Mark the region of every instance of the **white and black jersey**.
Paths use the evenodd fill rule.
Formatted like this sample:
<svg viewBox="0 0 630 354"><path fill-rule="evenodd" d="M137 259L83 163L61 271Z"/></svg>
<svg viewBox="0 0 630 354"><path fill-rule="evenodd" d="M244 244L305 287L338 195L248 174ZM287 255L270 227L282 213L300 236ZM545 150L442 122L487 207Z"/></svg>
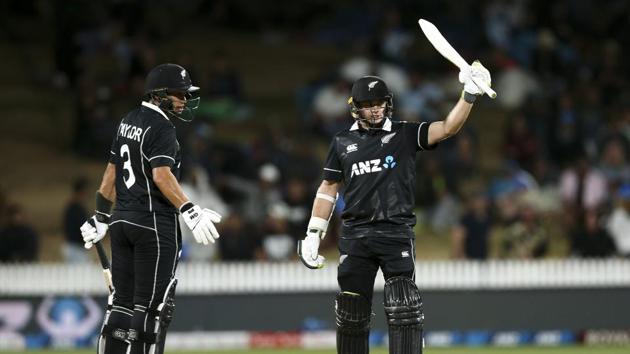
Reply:
<svg viewBox="0 0 630 354"><path fill-rule="evenodd" d="M109 162L116 164L116 198L115 211L163 212L177 212L176 208L167 200L153 181L152 168L166 166L170 167L174 176L179 180L181 156L174 125L158 107L148 102L142 102L141 106L127 114L122 120L112 144Z"/></svg>
<svg viewBox="0 0 630 354"><path fill-rule="evenodd" d="M363 129L357 122L349 129L337 133L332 141L324 169L324 180L343 182L345 186L343 194L345 205L342 216L343 221L342 238L357 238L369 236L400 237L414 238L413 230L416 220L413 210L415 206L415 196L416 152L436 148L428 145L428 130L430 122L406 122L386 120L381 129Z"/></svg>

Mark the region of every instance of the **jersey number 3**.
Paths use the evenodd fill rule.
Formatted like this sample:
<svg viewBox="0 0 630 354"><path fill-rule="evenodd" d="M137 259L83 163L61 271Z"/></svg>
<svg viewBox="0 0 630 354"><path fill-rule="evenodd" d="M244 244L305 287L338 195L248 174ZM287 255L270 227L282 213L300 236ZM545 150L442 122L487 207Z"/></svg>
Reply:
<svg viewBox="0 0 630 354"><path fill-rule="evenodd" d="M128 172L128 179L123 176L124 182L128 189L132 187L136 180L135 176L132 169L130 151L128 146L129 145L125 144L121 146L120 153L121 157L123 160L123 169Z"/></svg>

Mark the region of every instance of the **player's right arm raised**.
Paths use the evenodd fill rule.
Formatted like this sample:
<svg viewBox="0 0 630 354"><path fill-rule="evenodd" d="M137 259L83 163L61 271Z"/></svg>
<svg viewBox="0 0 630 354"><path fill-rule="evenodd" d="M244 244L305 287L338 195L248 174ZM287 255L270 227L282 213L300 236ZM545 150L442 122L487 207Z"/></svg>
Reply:
<svg viewBox="0 0 630 354"><path fill-rule="evenodd" d="M339 188L339 182L324 180L318 190L314 201L312 213L308 226L305 239L298 242L298 255L305 266L312 269L323 268L325 260L323 256L319 255L319 245L321 240L325 237L330 219L334 210L337 197L337 193Z"/></svg>
<svg viewBox="0 0 630 354"><path fill-rule="evenodd" d="M219 234L214 224L221 222L221 215L214 211L206 208L202 209L197 205L193 204L184 193L179 183L168 166L153 167L153 180L162 193L172 204L178 208L186 224L193 233L196 241L205 245L212 243L219 238Z"/></svg>

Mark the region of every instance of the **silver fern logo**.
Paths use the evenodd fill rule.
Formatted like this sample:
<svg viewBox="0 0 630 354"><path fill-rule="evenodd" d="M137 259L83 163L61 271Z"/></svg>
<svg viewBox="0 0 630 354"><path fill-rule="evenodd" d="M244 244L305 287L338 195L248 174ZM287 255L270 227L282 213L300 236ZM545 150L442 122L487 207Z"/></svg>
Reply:
<svg viewBox="0 0 630 354"><path fill-rule="evenodd" d="M390 142L390 141L396 134L396 132L395 132L388 134L384 136L381 138L382 144L386 144Z"/></svg>
<svg viewBox="0 0 630 354"><path fill-rule="evenodd" d="M379 81L373 81L369 83L368 86L369 89L367 90L369 91L374 88Z"/></svg>
<svg viewBox="0 0 630 354"><path fill-rule="evenodd" d="M185 80L186 74L186 70L182 70L180 74L183 80L184 78Z"/></svg>

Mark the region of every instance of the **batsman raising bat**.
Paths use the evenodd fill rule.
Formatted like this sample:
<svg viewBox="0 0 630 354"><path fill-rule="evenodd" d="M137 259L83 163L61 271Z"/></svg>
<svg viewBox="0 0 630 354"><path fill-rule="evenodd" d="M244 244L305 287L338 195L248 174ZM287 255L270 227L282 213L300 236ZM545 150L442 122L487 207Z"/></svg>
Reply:
<svg viewBox="0 0 630 354"><path fill-rule="evenodd" d="M371 76L363 77L354 82L349 100L350 114L354 121L350 128L340 131L333 138L323 170L323 180L317 192L305 237L298 245L299 258L310 269L322 268L325 260L318 252L320 242L326 234L330 217L342 184L345 207L342 213L342 228L338 244L340 259L337 277L340 291L336 297L337 354L364 354L369 352L368 340L372 310L372 300L375 276L380 267L385 277L384 307L389 329L389 354L412 354L423 353L423 313L421 295L415 281L415 268L414 225L416 153L435 149L439 142L456 134L466 121L476 99L485 92L474 82L479 81L488 87L491 83L490 73L477 61L470 66L464 65L459 74L459 81L464 85L461 97L444 120L433 122L406 122L393 120L393 96L382 78Z"/></svg>

